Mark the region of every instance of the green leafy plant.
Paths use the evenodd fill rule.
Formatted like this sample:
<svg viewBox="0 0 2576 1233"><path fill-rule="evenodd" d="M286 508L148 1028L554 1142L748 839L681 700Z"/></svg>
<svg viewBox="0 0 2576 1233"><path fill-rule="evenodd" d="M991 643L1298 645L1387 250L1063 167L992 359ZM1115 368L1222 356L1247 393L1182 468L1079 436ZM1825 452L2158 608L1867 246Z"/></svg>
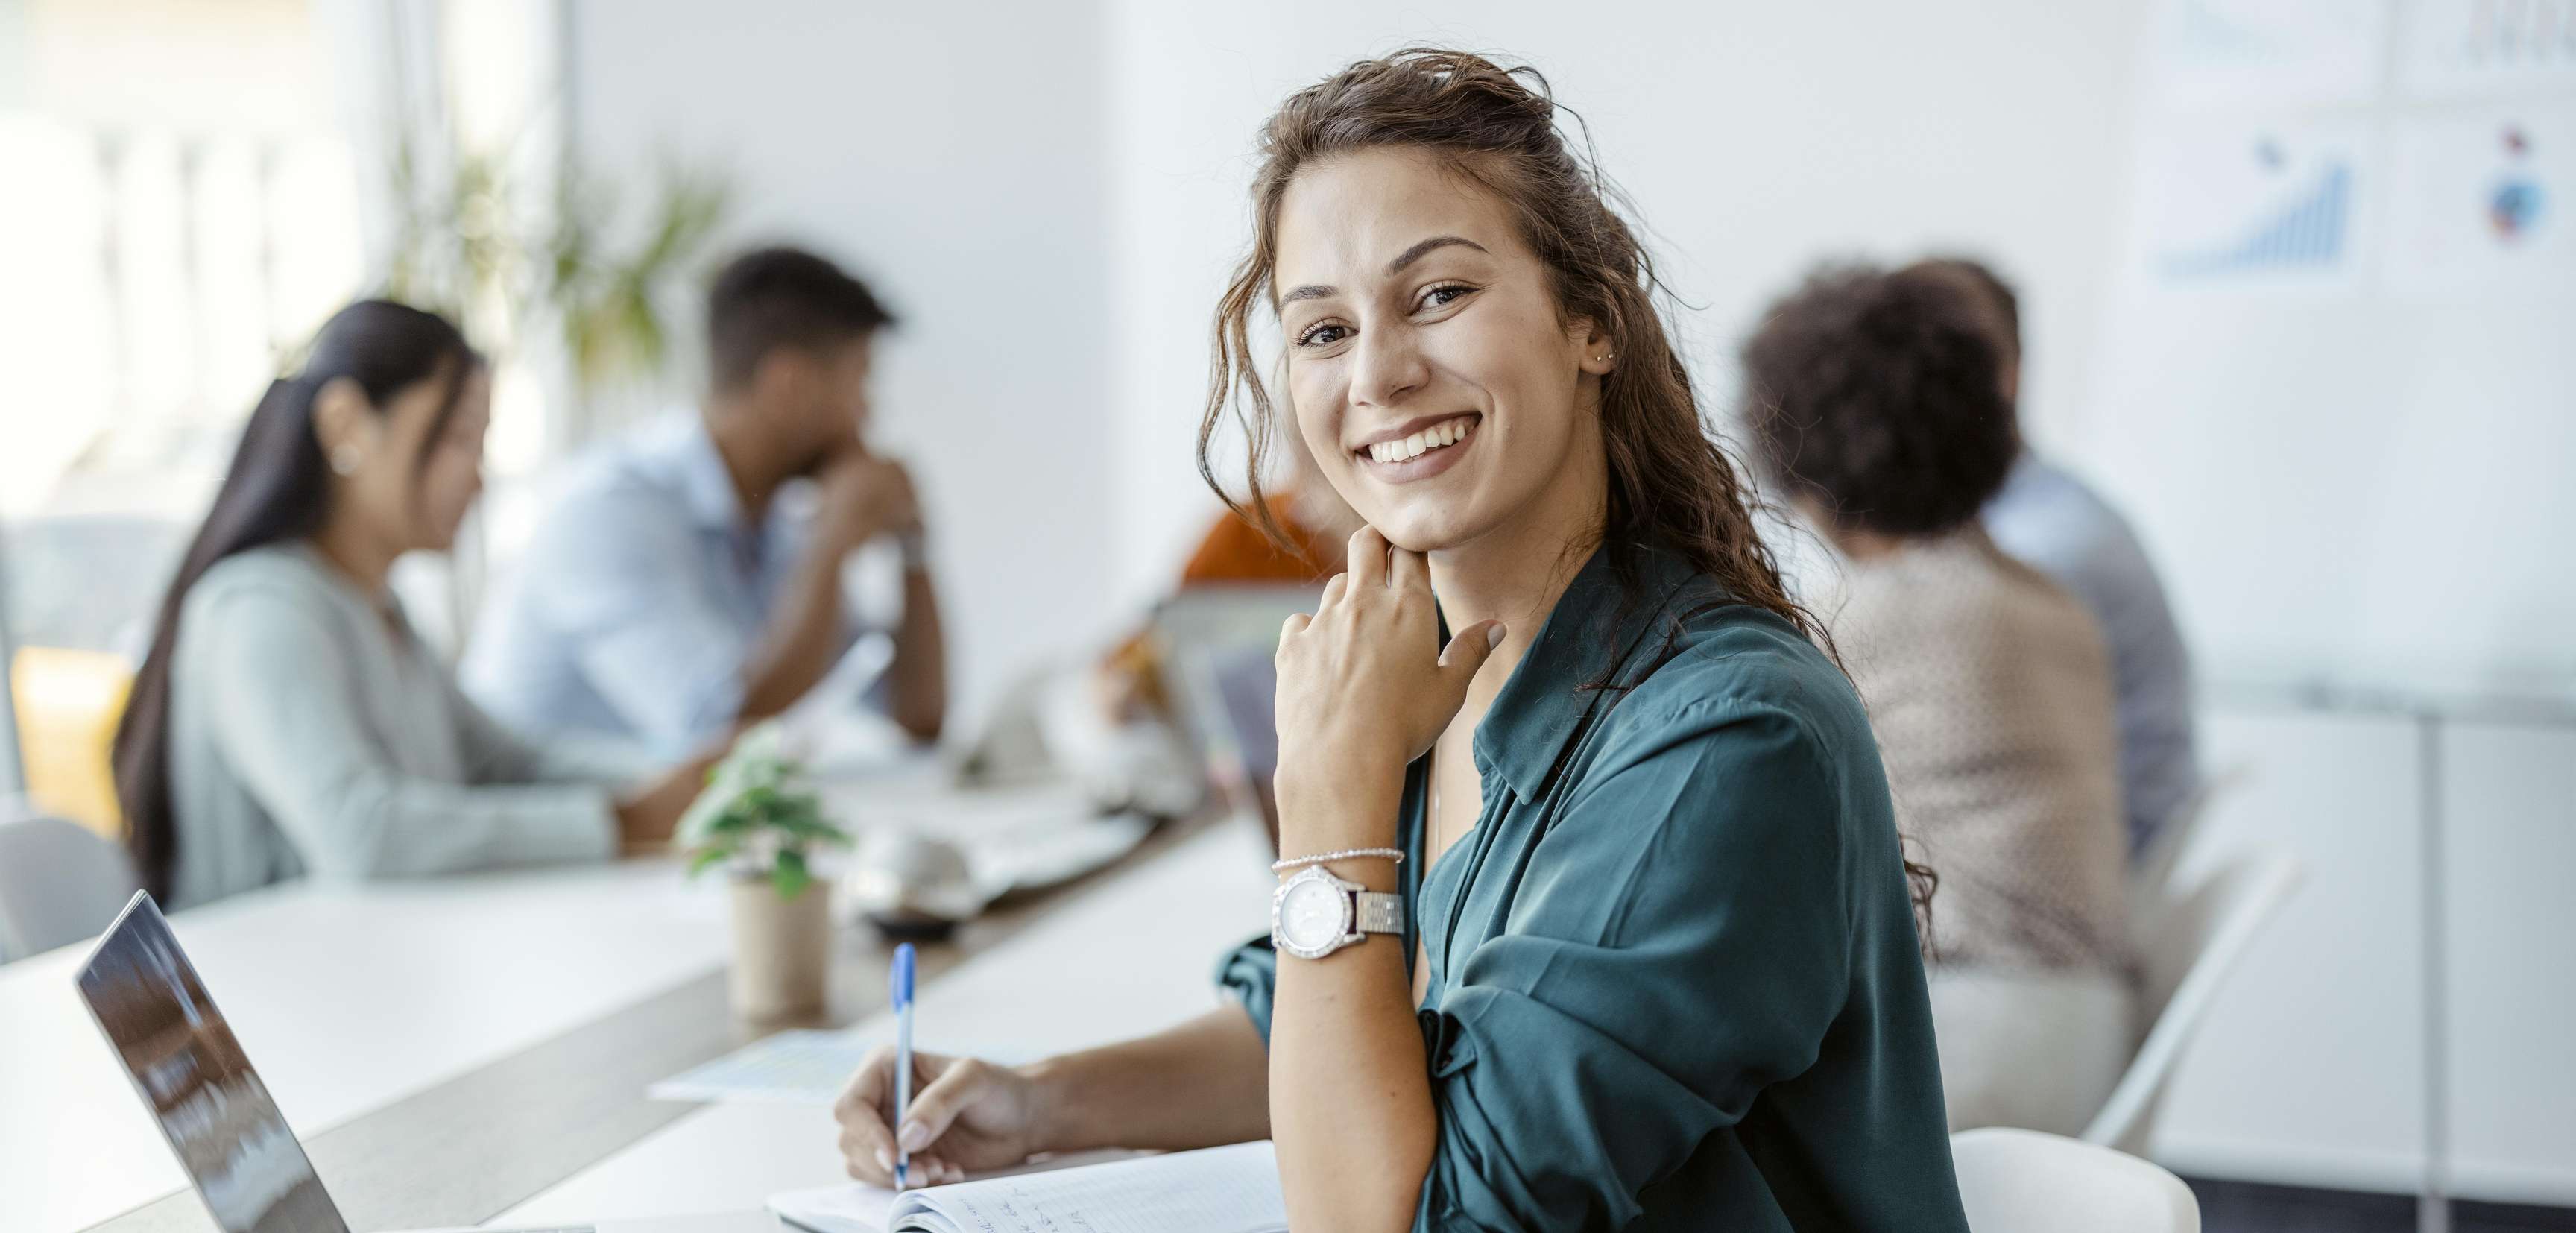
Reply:
<svg viewBox="0 0 2576 1233"><path fill-rule="evenodd" d="M662 308L664 296L695 264L727 215L730 193L719 176L665 161L639 216L629 217L615 188L576 162L558 167L550 208L535 209L512 172L513 149L447 148L433 161L405 129L395 136L388 186L395 210L393 243L380 282L387 295L464 321L480 338L515 337L538 317L551 320L581 394L660 372L669 356L671 329Z"/></svg>
<svg viewBox="0 0 2576 1233"><path fill-rule="evenodd" d="M642 239L630 251L618 252L604 236L617 210L609 191L577 168L568 168L560 178L555 228L541 241L539 292L555 309L576 376L584 389L595 389L627 377L661 371L670 350L670 331L658 302L661 291L700 252L727 212L728 192L713 176L664 164Z"/></svg>
<svg viewBox="0 0 2576 1233"><path fill-rule="evenodd" d="M814 882L809 856L817 847L850 845L850 835L825 817L802 763L787 755L774 725L762 725L745 734L728 756L710 771L706 788L683 815L676 834L692 876L723 864L738 878L768 880L783 900L796 899Z"/></svg>

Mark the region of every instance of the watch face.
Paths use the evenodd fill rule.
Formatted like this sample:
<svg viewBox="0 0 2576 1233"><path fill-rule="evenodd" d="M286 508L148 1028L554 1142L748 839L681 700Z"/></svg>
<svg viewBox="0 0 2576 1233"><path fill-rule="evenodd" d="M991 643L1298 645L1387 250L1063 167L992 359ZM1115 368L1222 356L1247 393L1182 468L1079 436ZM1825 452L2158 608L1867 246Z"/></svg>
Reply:
<svg viewBox="0 0 2576 1233"><path fill-rule="evenodd" d="M1289 888L1280 905L1280 934L1291 946L1299 950L1317 950L1329 945L1344 935L1349 902L1346 895L1326 881L1318 879L1299 882Z"/></svg>

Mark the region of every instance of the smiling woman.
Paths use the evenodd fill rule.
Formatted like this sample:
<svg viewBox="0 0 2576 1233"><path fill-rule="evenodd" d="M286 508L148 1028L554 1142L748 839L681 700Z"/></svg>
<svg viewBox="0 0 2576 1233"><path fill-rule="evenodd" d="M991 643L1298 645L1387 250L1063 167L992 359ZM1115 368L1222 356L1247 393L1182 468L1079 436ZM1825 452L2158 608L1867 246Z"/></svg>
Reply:
<svg viewBox="0 0 2576 1233"><path fill-rule="evenodd" d="M936 1175L1088 1146L1191 1147L1272 1135L1293 1227L1340 1230L1961 1229L1908 875L1866 715L1756 537L1737 469L1713 442L1654 303L1653 267L1589 168L1568 147L1543 80L1464 53L1418 50L1357 64L1290 98L1263 131L1252 250L1222 300L1199 466L1215 486L1209 443L1230 415L1247 431L1253 513L1276 414L1249 339L1257 311L1278 313L1293 426L1325 480L1364 521L1314 614L1289 618L1278 653L1280 861L1273 935L1229 956L1220 978L1238 1003L1158 1037L1009 1070L945 1058L899 1131L887 1119L888 1065L864 1067L839 1110L853 1173L881 1180L898 1136Z"/></svg>

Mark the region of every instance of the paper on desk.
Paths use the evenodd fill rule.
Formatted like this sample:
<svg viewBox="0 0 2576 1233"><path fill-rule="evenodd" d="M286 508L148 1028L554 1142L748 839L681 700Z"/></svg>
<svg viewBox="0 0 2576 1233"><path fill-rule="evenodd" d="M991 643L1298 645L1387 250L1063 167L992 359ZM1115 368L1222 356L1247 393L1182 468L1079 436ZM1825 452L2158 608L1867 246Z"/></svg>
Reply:
<svg viewBox="0 0 2576 1233"><path fill-rule="evenodd" d="M754 1102L829 1106L837 1100L849 1079L871 1050L892 1040L891 1020L880 1020L852 1030L795 1030L781 1032L647 1088L648 1099L685 1102ZM1011 1065L1037 1059L1007 1043L951 1037L939 1051L953 1056L974 1056Z"/></svg>
<svg viewBox="0 0 2576 1233"><path fill-rule="evenodd" d="M1049 1233L1069 1228L1106 1233L1284 1233L1287 1227L1273 1146L1264 1141L1166 1155L1130 1156L1087 1166L1068 1161L900 1193L857 1184L783 1193L769 1199L768 1208L787 1223L821 1233Z"/></svg>
<svg viewBox="0 0 2576 1233"><path fill-rule="evenodd" d="M781 1193L768 1200L768 1209L786 1225L816 1233L885 1233L891 1222L891 1213L898 1191L852 1182L842 1185Z"/></svg>
<svg viewBox="0 0 2576 1233"><path fill-rule="evenodd" d="M845 1183L830 1186L781 1192L768 1198L766 1208L788 1225L818 1233L884 1233L893 1222L893 1211L903 1192L863 1183ZM1111 1149L1043 1158L1015 1168L975 1175L971 1182L1133 1158L1143 1153Z"/></svg>

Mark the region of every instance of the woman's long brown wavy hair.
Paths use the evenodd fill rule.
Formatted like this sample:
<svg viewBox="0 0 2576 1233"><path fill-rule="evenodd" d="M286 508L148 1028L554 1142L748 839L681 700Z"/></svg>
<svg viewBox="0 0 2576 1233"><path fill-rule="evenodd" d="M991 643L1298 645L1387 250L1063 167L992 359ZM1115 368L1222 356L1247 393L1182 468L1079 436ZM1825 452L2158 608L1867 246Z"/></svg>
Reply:
<svg viewBox="0 0 2576 1233"><path fill-rule="evenodd" d="M1254 239L1215 310L1209 389L1196 445L1199 472L1231 509L1285 543L1262 491L1276 411L1252 348L1252 322L1257 306L1273 309L1278 214L1284 193L1299 170L1319 160L1392 146L1429 151L1506 204L1528 246L1550 270L1560 319L1594 322L1619 362L1601 381L1599 429L1608 470L1602 545L1623 584L1636 579L1635 554L1643 547L1671 552L1720 585L1730 601L1775 614L1832 655L1830 636L1812 614L1787 593L1775 557L1755 530L1755 499L1737 465L1721 450L1655 303L1666 290L1628 218L1625 198L1600 175L1587 147L1580 157L1558 126L1561 112L1581 131L1581 119L1555 101L1543 75L1527 65L1508 69L1472 52L1411 48L1355 64L1289 97L1260 132L1260 166L1253 180ZM1250 441L1241 478L1251 499L1239 502L1218 478L1213 442L1230 416ZM1934 880L1929 870L1908 861L1918 906L1928 902Z"/></svg>

